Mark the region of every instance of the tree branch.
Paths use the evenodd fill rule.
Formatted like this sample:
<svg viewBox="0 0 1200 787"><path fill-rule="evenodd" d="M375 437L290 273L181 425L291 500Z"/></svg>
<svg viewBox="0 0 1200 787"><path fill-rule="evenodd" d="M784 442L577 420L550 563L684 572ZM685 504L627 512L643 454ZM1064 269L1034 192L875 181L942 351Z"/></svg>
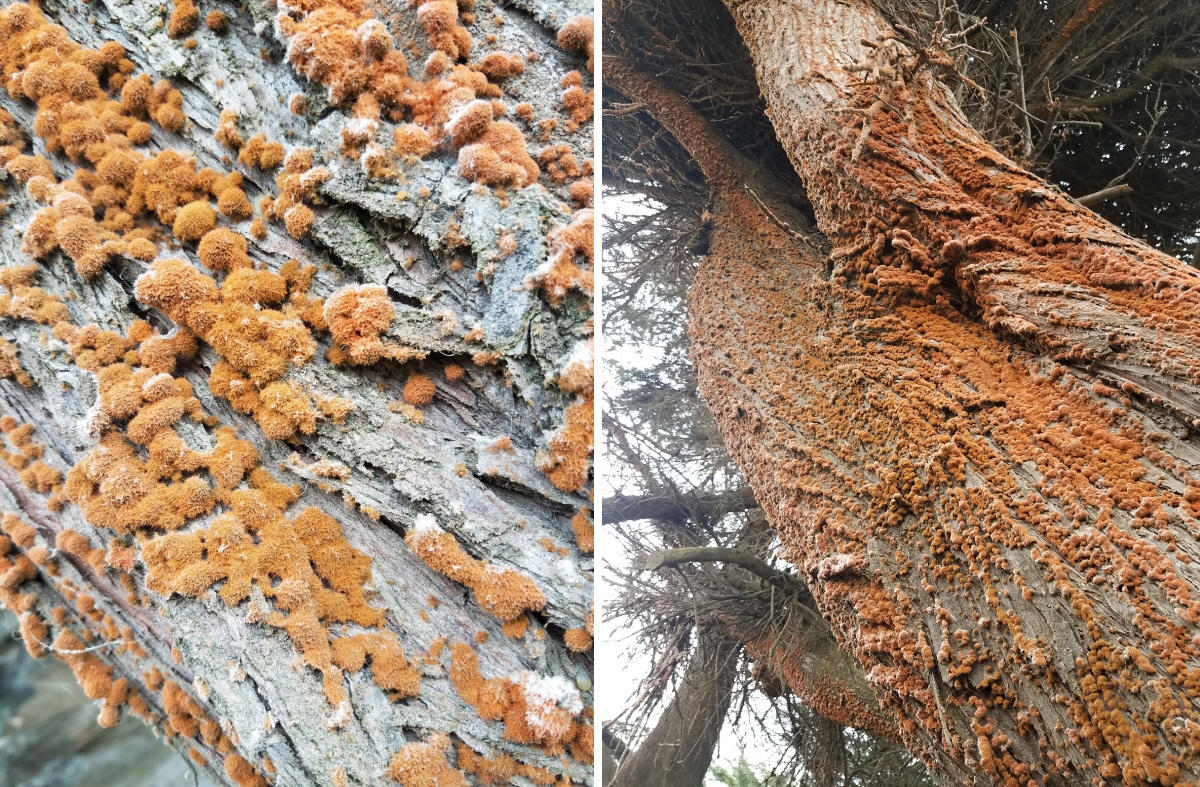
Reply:
<svg viewBox="0 0 1200 787"><path fill-rule="evenodd" d="M1088 207L1099 203L1109 198L1126 194L1133 192L1133 188L1128 184L1118 184L1104 188L1092 193L1075 198L1075 201L1081 205Z"/></svg>
<svg viewBox="0 0 1200 787"><path fill-rule="evenodd" d="M771 567L765 560L736 548L722 547L684 547L655 551L644 558L643 569L653 571L688 563L705 562L720 562L737 565L769 581L778 581L790 579L788 575Z"/></svg>
<svg viewBox="0 0 1200 787"><path fill-rule="evenodd" d="M719 494L678 498L659 495L629 496L618 494L604 499L602 507L602 523L609 524L641 519L651 519L682 524L693 519L698 513L718 516L739 511L746 511L758 506L750 487L740 489Z"/></svg>

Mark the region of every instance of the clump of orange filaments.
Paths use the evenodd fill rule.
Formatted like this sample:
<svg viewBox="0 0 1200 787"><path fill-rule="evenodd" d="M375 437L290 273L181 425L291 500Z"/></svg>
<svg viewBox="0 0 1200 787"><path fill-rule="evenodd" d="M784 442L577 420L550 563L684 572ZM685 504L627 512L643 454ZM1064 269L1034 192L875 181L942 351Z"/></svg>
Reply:
<svg viewBox="0 0 1200 787"><path fill-rule="evenodd" d="M476 652L467 643L457 642L450 646L451 663L449 676L459 696L474 707L483 720L503 720L505 727L504 739L520 743L535 743L543 746L551 753L561 752L565 745L570 745L576 758L586 762L591 760L593 727L578 720L584 709L578 690L563 678L543 676L526 672L506 678L483 678Z"/></svg>
<svg viewBox="0 0 1200 787"><path fill-rule="evenodd" d="M552 232L548 238L550 246L548 260L530 276L531 284L539 288L548 302L556 306L562 303L570 290L577 289L590 296L593 291L593 269L594 214L592 209L581 209L573 214L571 223ZM581 255L587 262L587 268L580 268L574 260Z"/></svg>
<svg viewBox="0 0 1200 787"><path fill-rule="evenodd" d="M323 311L324 320L337 346L338 351L333 360L343 360L356 365L368 365L385 358L403 362L425 357L425 353L394 343L384 341L380 338L391 324L395 313L395 308L384 287L377 285L348 285L336 291L325 300Z"/></svg>
<svg viewBox="0 0 1200 787"><path fill-rule="evenodd" d="M415 373L409 377L404 387L402 394L406 402L415 406L424 406L433 401L436 389L431 378L421 373Z"/></svg>
<svg viewBox="0 0 1200 787"><path fill-rule="evenodd" d="M587 56L589 70L594 70L594 24L591 17L577 16L568 20L559 30L557 37L557 43L564 50L572 53Z"/></svg>
<svg viewBox="0 0 1200 787"><path fill-rule="evenodd" d="M526 611L536 611L545 607L546 597L529 578L516 571L500 568L492 564L477 560L462 549L453 535L443 530L431 515L421 514L405 536L406 542L431 568L453 580L472 589L481 607L502 621L512 621L523 615Z"/></svg>
<svg viewBox="0 0 1200 787"><path fill-rule="evenodd" d="M386 775L390 780L401 783L407 787L466 787L467 783L461 771L453 768L447 763L446 754L450 744L449 736L438 734L423 742L408 743L398 752L392 755Z"/></svg>
<svg viewBox="0 0 1200 787"><path fill-rule="evenodd" d="M546 475L554 486L564 491L571 492L583 489L588 482L591 454L594 443L594 395L590 391L578 397L564 412L564 424L549 438L546 450L538 456L538 466Z"/></svg>

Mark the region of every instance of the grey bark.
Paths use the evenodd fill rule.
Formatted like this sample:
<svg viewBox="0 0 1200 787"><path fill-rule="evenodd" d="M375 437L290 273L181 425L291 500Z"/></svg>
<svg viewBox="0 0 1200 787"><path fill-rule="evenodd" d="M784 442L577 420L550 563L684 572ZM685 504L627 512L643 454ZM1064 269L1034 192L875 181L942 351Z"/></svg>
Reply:
<svg viewBox="0 0 1200 787"><path fill-rule="evenodd" d="M315 360L288 375L311 392L347 397L357 407L342 426L322 420L315 434L290 445L266 439L256 424L208 393L207 376L218 357L207 347L181 370L208 412L257 445L263 465L280 481L304 489L294 511L315 505L338 519L350 544L371 557L376 599L411 660L420 660L439 635L474 643L487 678L527 670L569 678L591 704L592 655L571 653L561 642L562 629L582 627L592 604L592 559L576 551L569 519L589 498L556 490L535 466L535 457L570 399L545 383L590 328L582 299L553 309L524 281L546 258L546 231L566 223L565 195L537 185L510 192L506 203L472 190L449 153L403 168L408 182L367 181L355 161L338 156L335 139L349 109L327 107L323 89L294 74L273 31L274 5L252 0L240 10L226 7L231 29L221 37L200 29L192 51L165 36L160 5L139 0L97 0L87 5L46 2L42 10L84 47L119 41L142 74L168 78L183 92L188 124L178 136L155 126L149 149L189 150L203 166L243 172L250 201L274 190L272 173L220 163L225 151L212 137L221 109L237 110L242 133L314 148L333 172L309 239L296 241L274 222L265 241L251 243L251 256L275 270L289 258L319 266L310 294L324 297L346 283L385 284L398 308L387 337L431 352L425 364L337 368L321 361L329 339L321 336ZM61 553L62 574L94 596L98 607L132 632L160 668L236 735L240 753L253 763L268 755L278 771L275 784L330 784L335 768L344 767L350 784L382 784L389 757L407 743L443 731L485 755L503 754L590 785L590 769L503 739L503 724L482 721L454 690L442 665L425 665L420 696L391 702L365 673L347 675L354 715L343 729L331 731L319 674L303 665L283 630L246 622L246 609L228 607L211 591L201 599L156 596L151 609L131 605L119 584ZM66 473L94 444L78 427L97 396L92 376L72 365L57 340L42 341L42 326L4 319L0 332L16 344L34 388L0 380L0 410L34 426L48 463ZM548 600L523 639L509 639L463 587L432 571L401 539L419 513L431 513L472 555L531 576ZM553 4L520 2L479 11L499 50L539 54L522 75L505 82L505 103L531 102L540 118L561 113L559 77L573 68L587 74L583 60L555 48L553 22L590 14L590 4L564 0ZM81 281L69 260L56 253L39 272L37 285L75 298L67 302L73 322L123 332L144 312L132 296L133 282L147 265L123 258L90 282ZM72 504L56 515L5 466L0 466L0 508L21 514L50 545L64 527L82 532L98 547L112 534L95 531ZM434 373L438 395L419 427L388 411L411 369L436 370L435 361L463 363L468 376L453 384ZM25 263L20 234L38 207L9 182L9 205L0 218L0 264ZM554 130L546 144L568 144L581 162L592 157L590 123L574 134ZM426 44L414 13L396 4L396 42ZM96 654L136 685L145 664L110 648ZM42 616L63 602L52 582L32 581L20 589L38 594ZM36 107L0 92L0 105L29 130ZM307 467L319 458L340 462L350 470L346 480L318 478ZM518 250L506 258L496 251L497 228L519 226ZM212 779L225 784L220 757L194 740L176 741L207 756ZM179 433L199 451L212 446L204 429L181 423ZM444 337L432 315L443 308L458 315L459 331ZM444 239L450 220L458 221L470 248L450 250ZM502 464L482 449L504 434L515 446ZM381 514L377 523L342 502L343 491ZM471 366L470 355L485 349L501 353L495 366ZM291 116L286 101L294 93L307 94L307 115ZM430 199L396 203L395 193L429 188ZM543 537L571 548L565 559L536 545ZM461 336L478 323L487 335L484 343L467 343ZM474 270L495 263L494 279L477 284ZM74 170L62 156L49 156L60 178ZM170 320L154 311L145 317L165 332ZM448 270L452 256L466 262L460 273ZM431 594L442 603L423 618ZM44 153L40 140L30 134L33 152ZM162 256L191 256L186 248ZM141 589L145 570L133 571Z"/></svg>

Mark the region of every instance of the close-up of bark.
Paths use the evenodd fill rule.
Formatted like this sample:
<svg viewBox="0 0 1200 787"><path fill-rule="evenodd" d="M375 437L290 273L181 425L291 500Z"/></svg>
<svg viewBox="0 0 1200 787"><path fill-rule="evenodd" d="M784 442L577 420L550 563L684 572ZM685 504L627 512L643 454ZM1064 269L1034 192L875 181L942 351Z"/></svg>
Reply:
<svg viewBox="0 0 1200 787"><path fill-rule="evenodd" d="M727 25L680 22L701 37L735 32L749 59L765 114L792 173L753 161L720 127L718 88L691 99L628 43L653 26L654 13L635 2L616 4L605 18L605 103L612 113L641 111L691 159L708 195L703 218L708 233L687 294L688 339L698 390L779 542L778 552L855 668L813 677L821 649L778 628L742 641L750 658L806 707L826 718L903 744L945 784L1196 784L1200 742L1200 490L1197 403L1200 277L1194 268L1126 233L1088 208L1124 192L1114 189L1077 200L1033 170L1051 165L980 131L959 102L972 87L953 54L984 19L957 32L947 29L948 5L847 0L727 0ZM1063 39L1109 4L1078 3L1054 20ZM633 193L642 189L641 175L605 161ZM1051 49L1024 53L1038 68L1062 54ZM1128 4L1118 4L1132 30L1145 19ZM694 184L678 174L671 184L679 195Z"/></svg>
<svg viewBox="0 0 1200 787"><path fill-rule="evenodd" d="M592 6L574 2L250 2L240 5L95 0L0 6L0 357L0 510L0 597L30 656L61 661L75 674L101 727L140 717L204 783L246 785L593 784L592 527ZM18 770L0 783L26 783Z"/></svg>

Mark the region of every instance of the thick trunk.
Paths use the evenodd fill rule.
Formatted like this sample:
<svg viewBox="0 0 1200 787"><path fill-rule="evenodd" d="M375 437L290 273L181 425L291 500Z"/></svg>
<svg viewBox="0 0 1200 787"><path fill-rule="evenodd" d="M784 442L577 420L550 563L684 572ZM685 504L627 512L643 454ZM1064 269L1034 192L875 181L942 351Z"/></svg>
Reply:
<svg viewBox="0 0 1200 787"><path fill-rule="evenodd" d="M834 244L833 272L793 239L776 211L731 198L718 203L712 247L691 291L691 334L700 383L731 449L846 652L852 653L898 722L905 743L951 782L1176 784L1200 779L1200 505L1200 442L1194 433L1199 288L1195 272L1129 238L1000 157L970 130L927 64L907 54L868 2L733 2L730 7L755 60L773 121L806 184L821 227Z"/></svg>
<svg viewBox="0 0 1200 787"><path fill-rule="evenodd" d="M4 459L0 481L0 599L20 615L27 648L67 660L110 724L131 707L220 783L342 786L412 780L415 769L473 783L523 777L591 783L591 576L589 498L591 320L584 243L591 212L570 210L590 200L591 123L574 92L575 118L564 117L564 74L587 71L586 24L563 25L591 6L526 2L481 13L471 62L503 50L477 69L420 70L431 48L419 21L452 11L454 3L375 9L413 62L406 77L372 12L324 11L327 26L304 42L317 4L225 6L226 19L180 35L155 4L119 1L44 5L45 21L22 5L0 10L2 63L0 150L8 172L0 249L4 271L5 380L0 380ZM513 106L527 100L536 116L517 137L531 155L547 145L542 182L521 187L529 172L504 126L485 118L476 150L440 130L465 93ZM306 229L304 208L254 226L227 193L206 193L202 168L243 175L242 190L262 216L261 196L310 205L316 220ZM215 202L225 240L246 245L256 268L230 272L187 223L212 224L190 201ZM301 166L278 169L269 144L252 156L259 132L292 148L314 148L316 171L297 189ZM182 117L165 91L126 99L112 72L172 78L182 97ZM352 88L357 67L370 69L377 96L329 107L329 93ZM290 39L292 59L326 58L304 78L282 54ZM79 49L117 41L133 63ZM140 319L161 335L199 336L195 348L149 336ZM145 140L135 128L147 101L158 102ZM221 110L234 110L242 144L240 157ZM23 154L46 156L53 171L5 146L19 137ZM295 277L292 260L312 268L311 284ZM183 164L167 172L162 151L177 151ZM516 62L525 73L496 87ZM33 218L56 212L48 233Z"/></svg>
<svg viewBox="0 0 1200 787"><path fill-rule="evenodd" d="M702 787L731 701L740 645L736 640L712 629L699 629L697 636L697 645L672 699L645 740L620 763L611 781L611 787Z"/></svg>

